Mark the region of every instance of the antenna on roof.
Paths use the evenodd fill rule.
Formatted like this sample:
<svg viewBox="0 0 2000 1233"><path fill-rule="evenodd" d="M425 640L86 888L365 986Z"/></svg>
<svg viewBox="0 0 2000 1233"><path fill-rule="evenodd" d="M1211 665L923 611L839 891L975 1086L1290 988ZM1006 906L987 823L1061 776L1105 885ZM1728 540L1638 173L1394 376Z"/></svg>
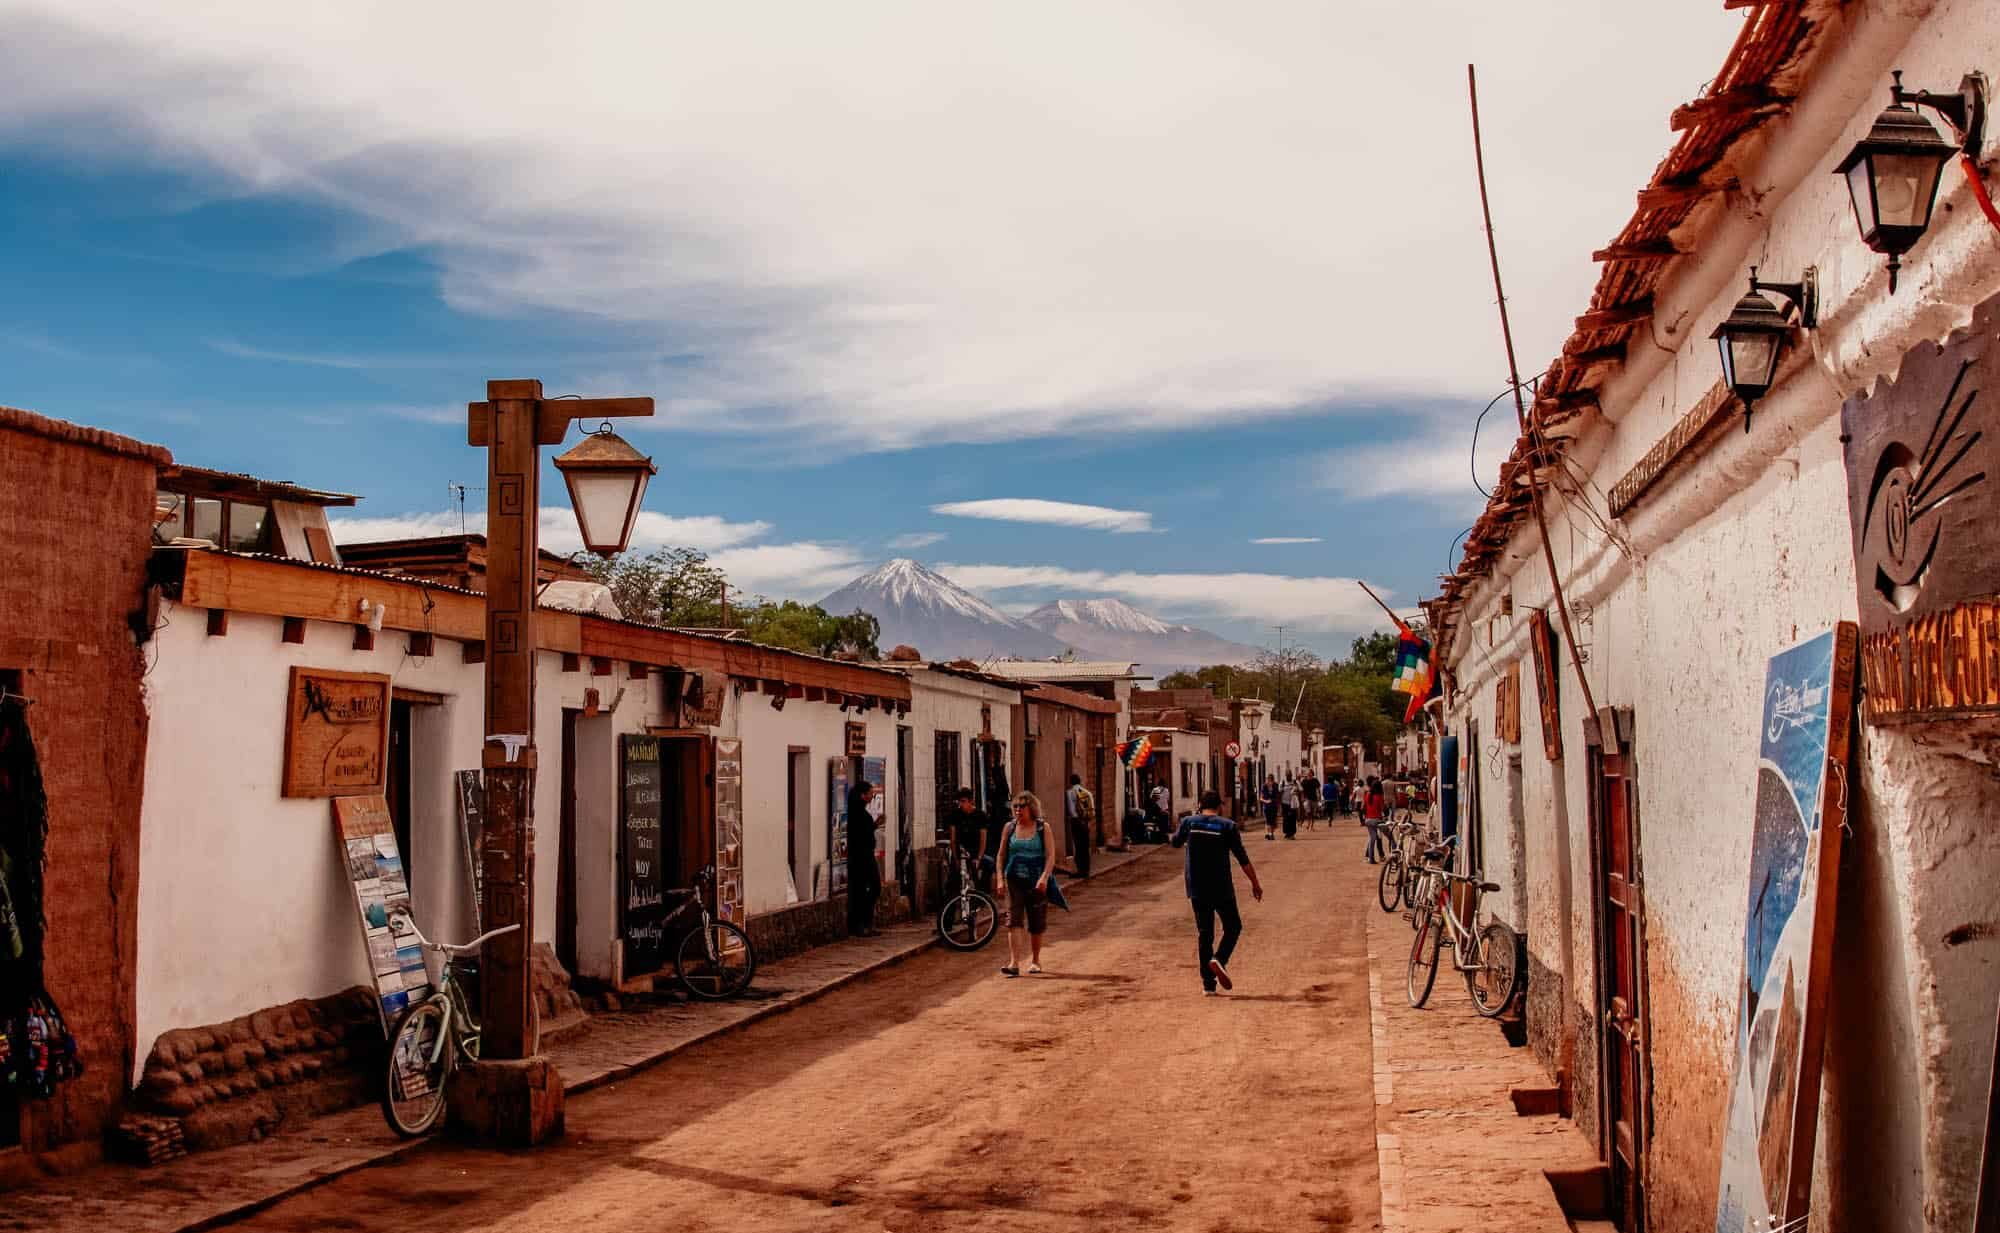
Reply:
<svg viewBox="0 0 2000 1233"><path fill-rule="evenodd" d="M467 485L460 483L453 482L446 485L451 499L457 503L461 524L461 534L465 534L467 530L466 501L469 489ZM469 490L485 491L485 487L475 486Z"/></svg>

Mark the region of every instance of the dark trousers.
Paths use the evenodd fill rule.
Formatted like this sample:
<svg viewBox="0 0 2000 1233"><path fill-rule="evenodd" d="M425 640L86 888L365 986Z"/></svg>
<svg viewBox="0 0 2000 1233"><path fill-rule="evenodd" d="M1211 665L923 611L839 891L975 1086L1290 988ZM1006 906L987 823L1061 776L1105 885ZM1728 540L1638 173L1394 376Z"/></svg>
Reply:
<svg viewBox="0 0 2000 1233"><path fill-rule="evenodd" d="M1088 823L1077 819L1069 819L1068 825L1072 861L1078 877L1085 878L1090 876L1092 845L1091 827Z"/></svg>
<svg viewBox="0 0 2000 1233"><path fill-rule="evenodd" d="M1283 831L1287 838L1295 837L1299 818L1299 808L1295 806L1285 806L1283 810Z"/></svg>
<svg viewBox="0 0 2000 1233"><path fill-rule="evenodd" d="M876 904L880 897L880 880L874 862L871 858L867 863L851 863L849 867L847 909L849 933L861 933L873 927Z"/></svg>
<svg viewBox="0 0 2000 1233"><path fill-rule="evenodd" d="M1209 970L1210 959L1218 960L1226 967L1241 935L1241 920L1235 899L1231 896L1214 900L1196 899L1191 901L1197 926L1199 974L1204 988L1216 988L1216 979ZM1222 937L1219 947L1215 945L1215 924L1219 916L1222 926Z"/></svg>
<svg viewBox="0 0 2000 1233"><path fill-rule="evenodd" d="M1265 822L1268 831L1276 828L1278 819L1278 806L1274 803L1263 805Z"/></svg>

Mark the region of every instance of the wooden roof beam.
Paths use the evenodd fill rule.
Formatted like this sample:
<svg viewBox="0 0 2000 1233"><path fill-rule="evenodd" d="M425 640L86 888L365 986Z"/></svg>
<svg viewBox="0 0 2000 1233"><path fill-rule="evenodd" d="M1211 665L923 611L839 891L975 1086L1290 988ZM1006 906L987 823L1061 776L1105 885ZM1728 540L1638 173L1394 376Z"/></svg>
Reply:
<svg viewBox="0 0 2000 1233"><path fill-rule="evenodd" d="M1652 185L1640 190L1637 195L1637 205L1641 211L1669 208L1697 201L1715 193L1733 191L1738 183L1734 177L1714 181L1696 180L1671 180Z"/></svg>
<svg viewBox="0 0 2000 1233"><path fill-rule="evenodd" d="M1698 125L1782 108L1792 101L1790 97L1776 93L1767 84L1756 82L1732 88L1694 100L1675 108L1670 117L1670 129L1675 132L1683 132Z"/></svg>
<svg viewBox="0 0 2000 1233"><path fill-rule="evenodd" d="M1617 328L1636 324L1650 319L1654 311L1654 304L1651 295L1627 303L1590 311L1574 319L1577 331L1590 331Z"/></svg>
<svg viewBox="0 0 2000 1233"><path fill-rule="evenodd" d="M1676 257L1685 253L1669 239L1662 238L1628 243L1615 243L1593 252L1592 257L1593 262L1602 263L1648 260Z"/></svg>

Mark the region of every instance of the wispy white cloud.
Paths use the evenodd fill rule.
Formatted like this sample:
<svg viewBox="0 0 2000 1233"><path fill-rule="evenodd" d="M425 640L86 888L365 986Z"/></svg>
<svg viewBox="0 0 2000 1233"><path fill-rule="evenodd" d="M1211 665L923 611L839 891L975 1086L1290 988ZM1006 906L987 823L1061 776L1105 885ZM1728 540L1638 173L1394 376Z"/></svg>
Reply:
<svg viewBox="0 0 2000 1233"><path fill-rule="evenodd" d="M931 506L931 512L942 515L988 520L1073 527L1124 533L1140 533L1154 530L1150 513L1083 504L1028 498L1001 498L939 504Z"/></svg>
<svg viewBox="0 0 2000 1233"><path fill-rule="evenodd" d="M770 524L762 521L732 522L715 515L673 516L642 509L635 522L630 547L637 550L665 547L688 547L712 553L742 545L769 532ZM329 521L336 542L347 543L485 532L484 511L469 511L463 518L455 511L433 513L421 512L387 516L333 517ZM548 551L566 554L581 550L582 544L573 511L565 507L544 506L540 512L538 530L541 546Z"/></svg>
<svg viewBox="0 0 2000 1233"><path fill-rule="evenodd" d="M1257 545L1291 545L1314 544L1323 542L1322 537L1297 537L1274 536L1254 538L1250 542Z"/></svg>
<svg viewBox="0 0 2000 1233"><path fill-rule="evenodd" d="M1210 615L1265 624L1280 623L1314 632L1354 632L1376 628L1383 623L1381 612L1350 577L1297 577L1265 573L1153 573L1089 570L1043 565L940 564L936 570L958 584L979 592L1024 590L1115 595L1175 617ZM1389 597L1388 589L1378 586L1377 591Z"/></svg>
<svg viewBox="0 0 2000 1233"><path fill-rule="evenodd" d="M934 545L948 538L945 532L913 532L895 536L887 541L887 547L897 550L917 550Z"/></svg>
<svg viewBox="0 0 2000 1233"><path fill-rule="evenodd" d="M1600 0L1544 0L1529 23L1510 6L1431 0L1361 7L1278 0L1251 9L1114 0L1092 5L927 5L904 0L774 6L630 0L555 25L538 5L412 5L370 0L305 8L243 0L136 6L119 0L13 0L0 20L10 64L0 79L0 142L175 169L223 194L298 197L362 220L369 249L422 249L447 303L465 312L585 314L662 343L662 358L630 360L619 388L674 390L688 411L662 405L660 421L874 447L1077 432L1129 434L1435 390L1469 392L1497 373L1476 205L1468 200L1462 93L1405 87L1437 66L1480 60L1487 147L1523 356L1551 355L1597 275L1579 238L1613 235L1666 142L1660 120L1716 65L1743 18L1715 10L1648 21ZM382 357L220 340L227 354L343 369L384 367ZM1353 192L1355 177L1389 166L1389 194ZM1437 135L1441 156L1410 160L1409 133ZM1352 99L1396 98L1396 124ZM532 45L534 72L493 74Z"/></svg>
<svg viewBox="0 0 2000 1233"><path fill-rule="evenodd" d="M1477 459L1472 456L1472 429L1469 415L1457 421L1439 418L1420 423L1419 432L1388 441L1323 452L1312 459L1309 471L1311 483L1351 500L1413 500L1469 516L1483 506L1485 499L1474 485L1475 472L1481 486L1490 489L1496 481L1498 469L1513 441L1507 431L1487 431L1480 441Z"/></svg>
<svg viewBox="0 0 2000 1233"><path fill-rule="evenodd" d="M742 546L710 554L709 563L723 570L733 586L748 592L774 598L792 598L812 602L852 580L866 564L858 552L845 544L808 542Z"/></svg>

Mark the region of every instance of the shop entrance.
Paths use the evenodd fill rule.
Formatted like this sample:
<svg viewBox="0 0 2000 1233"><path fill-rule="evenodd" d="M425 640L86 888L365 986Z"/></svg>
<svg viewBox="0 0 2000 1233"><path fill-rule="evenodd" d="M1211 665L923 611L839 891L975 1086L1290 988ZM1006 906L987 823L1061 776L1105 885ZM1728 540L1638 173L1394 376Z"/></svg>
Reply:
<svg viewBox="0 0 2000 1233"><path fill-rule="evenodd" d="M1619 1230L1639 1229L1644 1210L1645 1096L1648 1073L1646 1053L1646 1011L1642 976L1644 913L1631 749L1631 711L1605 711L1588 740L1588 763L1597 885L1599 999L1602 1045L1602 1101L1606 1127L1604 1151L1611 1169L1613 1214Z"/></svg>
<svg viewBox="0 0 2000 1233"><path fill-rule="evenodd" d="M627 735L620 738L621 822L620 828L618 902L623 977L630 978L654 972L664 965L688 929L698 926L698 917L686 912L669 925L665 919L683 900L668 893L690 887L697 871L716 862L712 741L705 733L682 735L645 736Z"/></svg>

